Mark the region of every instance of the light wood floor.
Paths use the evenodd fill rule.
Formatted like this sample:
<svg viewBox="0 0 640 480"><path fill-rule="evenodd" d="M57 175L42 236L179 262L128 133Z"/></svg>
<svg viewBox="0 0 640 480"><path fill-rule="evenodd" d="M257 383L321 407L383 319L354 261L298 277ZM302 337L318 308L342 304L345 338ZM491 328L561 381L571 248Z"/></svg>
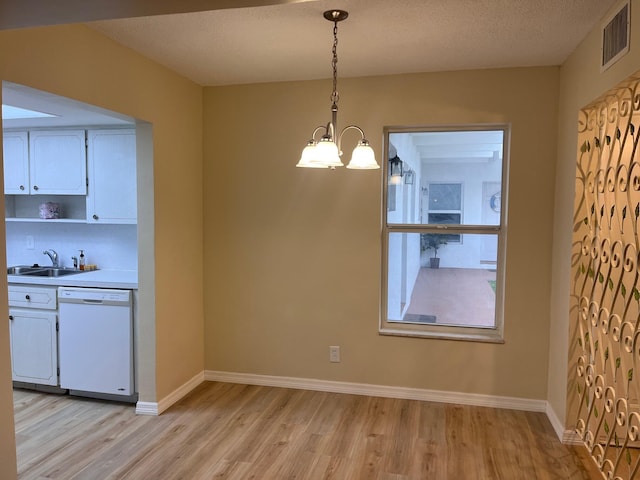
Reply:
<svg viewBox="0 0 640 480"><path fill-rule="evenodd" d="M494 479L517 480L600 478L581 448L561 446L544 414L414 401L211 382L205 382L187 397L159 417L135 416L133 406L19 390L14 392L19 479L101 480L105 479L184 480L215 479L356 479L387 480L416 479L455 480Z"/></svg>

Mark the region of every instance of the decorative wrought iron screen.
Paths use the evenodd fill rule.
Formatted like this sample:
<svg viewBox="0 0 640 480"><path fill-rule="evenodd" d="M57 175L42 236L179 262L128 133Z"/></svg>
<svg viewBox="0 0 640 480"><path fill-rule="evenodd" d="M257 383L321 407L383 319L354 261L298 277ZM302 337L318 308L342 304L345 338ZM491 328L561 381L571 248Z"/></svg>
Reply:
<svg viewBox="0 0 640 480"><path fill-rule="evenodd" d="M639 400L640 354L640 286L638 270L640 243L638 234L640 219L640 150L637 145L640 138L640 77L635 76L580 112L572 257L571 352L576 364L571 376L570 408L577 413L576 429L605 478L622 480L640 477L640 404Z"/></svg>

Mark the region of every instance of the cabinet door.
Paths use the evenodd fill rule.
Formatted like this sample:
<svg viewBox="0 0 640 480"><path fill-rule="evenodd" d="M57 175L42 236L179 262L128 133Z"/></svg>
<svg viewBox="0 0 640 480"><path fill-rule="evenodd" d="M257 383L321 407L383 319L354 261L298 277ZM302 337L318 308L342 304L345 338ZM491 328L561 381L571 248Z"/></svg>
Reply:
<svg viewBox="0 0 640 480"><path fill-rule="evenodd" d="M29 151L28 136L27 132L3 132L3 139L4 177L4 190L5 194L10 194L25 195L29 194L29 160L28 153Z"/></svg>
<svg viewBox="0 0 640 480"><path fill-rule="evenodd" d="M85 130L54 130L50 131L30 131L30 182L32 194L81 195L85 195L87 190L86 183L86 161Z"/></svg>
<svg viewBox="0 0 640 480"><path fill-rule="evenodd" d="M12 367L12 377L14 381L51 385L58 385L58 368L57 335L56 326L57 316L55 312L32 310L9 309L10 333L10 343Z"/></svg>
<svg viewBox="0 0 640 480"><path fill-rule="evenodd" d="M88 171L89 185L87 197L87 222L92 223L136 223L137 217L136 144L135 129L115 129L113 130L88 130Z"/></svg>

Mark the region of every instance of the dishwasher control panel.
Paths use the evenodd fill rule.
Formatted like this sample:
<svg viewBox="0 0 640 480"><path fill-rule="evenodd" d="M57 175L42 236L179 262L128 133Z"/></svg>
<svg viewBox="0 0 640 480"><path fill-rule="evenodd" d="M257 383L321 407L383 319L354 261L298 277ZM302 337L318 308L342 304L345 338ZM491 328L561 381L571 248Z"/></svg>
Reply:
<svg viewBox="0 0 640 480"><path fill-rule="evenodd" d="M131 290L125 290L98 289L94 288L82 288L60 287L58 290L58 302L81 303L101 303L109 305L118 304L129 304L131 301Z"/></svg>

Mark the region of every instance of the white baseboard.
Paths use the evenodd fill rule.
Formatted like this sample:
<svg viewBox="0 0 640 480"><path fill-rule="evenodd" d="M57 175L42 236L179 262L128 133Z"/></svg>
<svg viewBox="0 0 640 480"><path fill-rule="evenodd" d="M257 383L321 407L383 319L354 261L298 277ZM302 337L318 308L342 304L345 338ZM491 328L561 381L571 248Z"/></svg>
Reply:
<svg viewBox="0 0 640 480"><path fill-rule="evenodd" d="M558 417L555 411L549 402L547 403L545 412L561 443L567 445L583 445L584 443L574 429L566 429L562 421Z"/></svg>
<svg viewBox="0 0 640 480"><path fill-rule="evenodd" d="M137 415L141 415L158 416L158 402L144 402L138 401L136 404L136 408L135 412Z"/></svg>
<svg viewBox="0 0 640 480"><path fill-rule="evenodd" d="M549 402L547 402L545 412L556 434L561 441L564 436L565 431L564 424L560 420L557 415L555 411Z"/></svg>
<svg viewBox="0 0 640 480"><path fill-rule="evenodd" d="M487 395L379 385L299 378L216 371L207 370L198 374L158 402L146 402L138 401L136 405L136 414L157 416L184 397L204 381L212 381L308 390L414 400L519 410L545 413L562 443L572 445L581 445L582 441L574 430L566 430L553 409L547 401L521 398Z"/></svg>
<svg viewBox="0 0 640 480"><path fill-rule="evenodd" d="M565 430L561 439L561 442L566 445L584 446L585 445L584 441L580 438L579 434L574 430Z"/></svg>
<svg viewBox="0 0 640 480"><path fill-rule="evenodd" d="M204 379L208 381L213 381L277 387L350 394L437 402L519 410L539 412L545 412L547 404L546 400L538 400L477 394L388 386L288 377L262 375L205 370Z"/></svg>
<svg viewBox="0 0 640 480"><path fill-rule="evenodd" d="M188 394L205 380L205 376L204 372L200 372L192 378L165 397L158 402L142 402L138 401L136 405L136 414L143 415L159 415Z"/></svg>

